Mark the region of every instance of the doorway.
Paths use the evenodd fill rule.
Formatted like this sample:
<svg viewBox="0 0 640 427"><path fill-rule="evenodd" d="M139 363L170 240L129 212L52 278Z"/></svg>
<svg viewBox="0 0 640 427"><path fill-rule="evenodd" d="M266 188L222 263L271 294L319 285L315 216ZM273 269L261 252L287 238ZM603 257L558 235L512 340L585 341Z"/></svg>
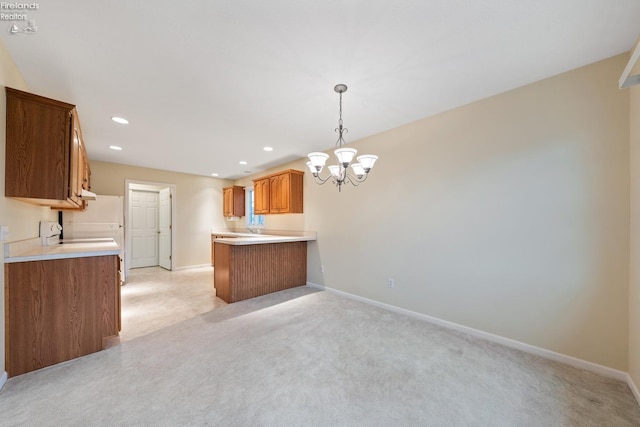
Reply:
<svg viewBox="0 0 640 427"><path fill-rule="evenodd" d="M171 219L175 217L175 185L129 180L125 180L125 233L127 237L125 244L127 259L127 270L124 276L128 276L129 268L151 267L159 266L167 270L173 270L175 231Z"/></svg>

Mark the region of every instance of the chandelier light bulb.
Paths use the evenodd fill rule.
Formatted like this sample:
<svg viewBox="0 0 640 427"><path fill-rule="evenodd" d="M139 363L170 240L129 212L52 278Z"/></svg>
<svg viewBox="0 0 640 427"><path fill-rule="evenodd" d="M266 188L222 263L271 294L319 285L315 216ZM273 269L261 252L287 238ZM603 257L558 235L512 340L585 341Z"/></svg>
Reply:
<svg viewBox="0 0 640 427"><path fill-rule="evenodd" d="M357 161L361 164L367 174L371 169L372 169L375 162L378 158L379 157L375 155L365 154L367 155L362 155L357 157Z"/></svg>
<svg viewBox="0 0 640 427"><path fill-rule="evenodd" d="M308 155L310 162L315 168L318 173L321 171L325 164L327 159L329 158L329 155L325 153L321 152L313 152Z"/></svg>
<svg viewBox="0 0 640 427"><path fill-rule="evenodd" d="M361 164L359 163L353 163L351 166L352 169L355 175L359 178L360 178L365 175L365 171Z"/></svg>
<svg viewBox="0 0 640 427"><path fill-rule="evenodd" d="M334 152L337 157L339 162L342 166L346 168L353 159L358 150L351 148L340 148L334 151Z"/></svg>

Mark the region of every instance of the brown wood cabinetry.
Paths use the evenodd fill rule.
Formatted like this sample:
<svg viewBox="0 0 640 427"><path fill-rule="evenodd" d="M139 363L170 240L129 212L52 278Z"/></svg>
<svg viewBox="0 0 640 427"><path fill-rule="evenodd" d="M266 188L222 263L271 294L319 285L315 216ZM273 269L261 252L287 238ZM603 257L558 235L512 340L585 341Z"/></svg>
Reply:
<svg viewBox="0 0 640 427"><path fill-rule="evenodd" d="M86 209L86 202L81 199L81 190L90 190L90 171L77 111L74 105L31 94L6 87L7 110L6 123L5 182L5 196L15 198L33 204L60 209Z"/></svg>
<svg viewBox="0 0 640 427"><path fill-rule="evenodd" d="M295 170L287 170L254 180L255 214L270 214L303 213L303 172Z"/></svg>
<svg viewBox="0 0 640 427"><path fill-rule="evenodd" d="M269 214L270 186L270 179L267 177L258 180L254 180L254 214Z"/></svg>
<svg viewBox="0 0 640 427"><path fill-rule="evenodd" d="M226 217L241 217L245 215L245 192L244 187L238 186L233 186L231 187L223 188L223 215Z"/></svg>
<svg viewBox="0 0 640 427"><path fill-rule="evenodd" d="M118 275L119 259L117 255L99 256L10 263L5 264L5 347L6 369L9 376L15 376L104 349L105 339L118 335L120 328L120 285Z"/></svg>

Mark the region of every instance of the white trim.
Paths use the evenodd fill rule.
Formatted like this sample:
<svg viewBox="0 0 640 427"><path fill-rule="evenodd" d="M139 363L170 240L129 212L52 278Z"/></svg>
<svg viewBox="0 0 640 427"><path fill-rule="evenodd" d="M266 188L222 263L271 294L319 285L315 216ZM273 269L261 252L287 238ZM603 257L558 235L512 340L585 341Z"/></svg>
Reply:
<svg viewBox="0 0 640 427"><path fill-rule="evenodd" d="M8 375L6 371L4 371L2 375L0 377L0 391L6 383L8 378Z"/></svg>
<svg viewBox="0 0 640 427"><path fill-rule="evenodd" d="M619 88L621 89L635 85L640 82L640 75L636 74L637 75L630 76L631 71L638 61L640 57L640 40L636 45L626 66L619 80Z"/></svg>
<svg viewBox="0 0 640 427"><path fill-rule="evenodd" d="M306 287L307 286L321 290L328 290L331 288L326 288L325 286L321 285L311 282L307 281L306 283Z"/></svg>
<svg viewBox="0 0 640 427"><path fill-rule="evenodd" d="M320 285L311 282L307 282L307 286L337 294L348 298L362 302L394 312L422 320L450 329L516 349L585 370L622 381L629 383L630 378L627 372L622 371L566 355L518 341L437 318L366 298L335 289ZM635 395L639 402L637 391L636 387Z"/></svg>
<svg viewBox="0 0 640 427"><path fill-rule="evenodd" d="M174 267L172 271L181 271L194 269L207 268L213 268L211 264L207 264L195 265L179 267Z"/></svg>
<svg viewBox="0 0 640 427"><path fill-rule="evenodd" d="M629 374L627 374L627 380L626 378L627 383L638 403L639 405L640 403L640 391Z"/></svg>

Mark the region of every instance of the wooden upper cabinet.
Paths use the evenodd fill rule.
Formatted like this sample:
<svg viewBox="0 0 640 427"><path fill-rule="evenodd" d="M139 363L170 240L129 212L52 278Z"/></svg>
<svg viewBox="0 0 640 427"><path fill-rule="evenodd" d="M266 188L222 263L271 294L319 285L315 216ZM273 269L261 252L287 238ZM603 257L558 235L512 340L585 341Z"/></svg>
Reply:
<svg viewBox="0 0 640 427"><path fill-rule="evenodd" d="M33 204L60 209L84 209L87 205L80 197L82 186L90 186L89 177L90 171L76 109L73 105L6 87L6 109L5 196L15 198Z"/></svg>
<svg viewBox="0 0 640 427"><path fill-rule="evenodd" d="M71 188L71 200L83 209L87 207L87 201L81 199L82 190L90 190L90 176L91 174L79 120L77 110L74 108L72 112L72 122L73 126L72 131L71 152L71 176L70 180Z"/></svg>
<svg viewBox="0 0 640 427"><path fill-rule="evenodd" d="M269 214L270 187L270 181L268 177L257 180L254 180L254 213L262 215L263 214Z"/></svg>
<svg viewBox="0 0 640 427"><path fill-rule="evenodd" d="M245 215L245 192L244 187L238 186L223 188L223 215L226 217L240 217Z"/></svg>
<svg viewBox="0 0 640 427"><path fill-rule="evenodd" d="M255 211L256 214L270 214L299 213L303 213L303 172L295 170L286 170L254 181ZM261 210L258 212L259 200Z"/></svg>

